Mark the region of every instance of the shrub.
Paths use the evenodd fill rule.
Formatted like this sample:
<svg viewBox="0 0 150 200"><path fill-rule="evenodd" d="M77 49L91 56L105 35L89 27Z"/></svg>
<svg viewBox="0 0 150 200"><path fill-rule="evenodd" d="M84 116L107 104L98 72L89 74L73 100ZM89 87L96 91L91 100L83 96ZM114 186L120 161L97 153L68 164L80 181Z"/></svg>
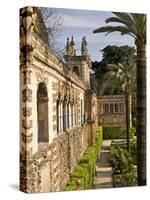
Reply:
<svg viewBox="0 0 150 200"><path fill-rule="evenodd" d="M111 125L113 126L107 125L109 126L103 126L103 139L126 139L126 126L119 126ZM134 138L132 137L134 136L136 131L135 132L135 128L130 128L130 138Z"/></svg>
<svg viewBox="0 0 150 200"><path fill-rule="evenodd" d="M134 167L134 162L130 154L124 149L116 145L111 145L110 150L110 154L109 159L112 166L113 174L113 181L114 187L127 186L133 186L137 185L137 171L135 165Z"/></svg>
<svg viewBox="0 0 150 200"><path fill-rule="evenodd" d="M88 147L85 151L83 156L81 158L79 163L76 167L74 171L70 176L70 179L67 185L64 189L64 191L81 190L85 189L89 189L92 187L93 177L95 173L95 166L98 156L99 158L99 153L101 149L102 141L102 127L98 127L97 131L96 132L96 141L95 145L92 145Z"/></svg>

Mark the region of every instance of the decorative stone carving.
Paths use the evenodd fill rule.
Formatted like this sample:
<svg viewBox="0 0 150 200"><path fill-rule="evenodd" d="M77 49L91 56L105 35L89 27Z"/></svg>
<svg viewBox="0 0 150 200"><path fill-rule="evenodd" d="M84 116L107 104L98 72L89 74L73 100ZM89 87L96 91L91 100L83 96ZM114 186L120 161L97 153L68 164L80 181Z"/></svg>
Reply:
<svg viewBox="0 0 150 200"><path fill-rule="evenodd" d="M23 107L22 110L23 116L26 116L24 117L28 116L28 117L32 115L32 108L30 107Z"/></svg>
<svg viewBox="0 0 150 200"><path fill-rule="evenodd" d="M24 148L22 148L21 156L22 160L27 160L31 159L32 155L32 151L33 151L31 147L29 150L27 150Z"/></svg>
<svg viewBox="0 0 150 200"><path fill-rule="evenodd" d="M22 90L22 101L24 102L29 101L27 102L32 102L32 90L28 88L26 88Z"/></svg>
<svg viewBox="0 0 150 200"><path fill-rule="evenodd" d="M22 120L22 127L27 130L31 128L32 128L32 120Z"/></svg>
<svg viewBox="0 0 150 200"><path fill-rule="evenodd" d="M34 59L33 54L34 49L32 45L28 44L24 44L21 48L20 53L20 60L21 64L24 63L24 64L31 63L33 60Z"/></svg>
<svg viewBox="0 0 150 200"><path fill-rule="evenodd" d="M45 72L43 71L38 72L36 73L37 79L37 80L40 84L42 82L46 84L47 86L48 82L48 79Z"/></svg>
<svg viewBox="0 0 150 200"><path fill-rule="evenodd" d="M23 77L23 82L26 86L26 84L31 84L31 70L29 68L25 68L27 69L23 71L24 76Z"/></svg>
<svg viewBox="0 0 150 200"><path fill-rule="evenodd" d="M25 33L29 31L32 31L33 29L34 22L36 17L35 13L33 12L33 8L31 7L26 7L22 9L21 10L20 16L21 20L21 27L20 27L22 32L26 32Z"/></svg>
<svg viewBox="0 0 150 200"><path fill-rule="evenodd" d="M22 133L22 141L25 143L31 143L33 138L33 133L31 133L27 135L26 133Z"/></svg>
<svg viewBox="0 0 150 200"><path fill-rule="evenodd" d="M57 82L52 82L52 90L56 91L58 87L57 86Z"/></svg>
<svg viewBox="0 0 150 200"><path fill-rule="evenodd" d="M57 94L53 94L53 103L55 103L57 101L58 97L58 95Z"/></svg>

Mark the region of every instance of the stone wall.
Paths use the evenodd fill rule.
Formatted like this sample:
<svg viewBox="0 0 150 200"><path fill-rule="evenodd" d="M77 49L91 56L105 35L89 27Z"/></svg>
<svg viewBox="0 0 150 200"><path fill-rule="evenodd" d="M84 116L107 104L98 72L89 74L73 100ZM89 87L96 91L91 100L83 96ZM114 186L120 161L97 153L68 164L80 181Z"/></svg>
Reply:
<svg viewBox="0 0 150 200"><path fill-rule="evenodd" d="M33 156L29 157L26 155L21 155L21 165L20 172L21 182L20 186L22 191L31 192L43 192L62 191L68 182L70 173L72 172L79 161L86 148L88 144L87 131L88 131L86 126L82 127L76 127L62 135L61 135L54 139L53 143L52 143L46 148L34 154Z"/></svg>
<svg viewBox="0 0 150 200"><path fill-rule="evenodd" d="M85 101L89 101L90 105L94 105L91 99L93 95L90 95L88 99L84 97L87 92L87 85L73 72L69 69L68 65L61 60L38 36L34 31L34 23L35 15L31 6L22 9L21 13L20 36L20 85L21 83L20 92L21 96L20 101L21 105L20 114L21 121L20 126L21 133L20 146L20 189L24 192L39 192L62 191L69 179L69 176L79 161L85 149L90 143L92 133L91 131L96 129L91 128L91 124L86 122L82 119L84 114L90 113L90 121L92 116L92 109L87 110L88 102L85 106ZM58 98L61 103L65 100L74 104L77 109L77 114L76 124L66 129L57 130L58 125L56 107ZM39 142L38 120L39 114L44 119L43 109L47 111L47 127L45 133L49 137ZM37 101L40 97L42 100L46 98L46 106L38 111ZM44 89L42 93L37 94L40 83L44 84ZM48 94L43 96L43 92ZM92 121L92 127L94 124ZM92 135L92 141L94 139Z"/></svg>
<svg viewBox="0 0 150 200"><path fill-rule="evenodd" d="M101 125L125 125L126 123L126 113L125 96L123 95L104 95L106 96L102 96L98 97L97 105L98 119L98 124Z"/></svg>

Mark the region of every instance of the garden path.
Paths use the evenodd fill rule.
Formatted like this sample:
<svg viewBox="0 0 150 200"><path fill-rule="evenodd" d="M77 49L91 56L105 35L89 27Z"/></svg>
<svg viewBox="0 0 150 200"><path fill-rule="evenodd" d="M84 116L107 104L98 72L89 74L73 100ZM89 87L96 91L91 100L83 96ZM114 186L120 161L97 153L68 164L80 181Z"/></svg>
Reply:
<svg viewBox="0 0 150 200"><path fill-rule="evenodd" d="M94 187L95 189L102 188L111 188L113 187L112 180L112 168L108 161L109 148L111 143L111 140L103 140L102 144L102 148L101 152L100 157L97 162L96 165L96 171L94 181Z"/></svg>

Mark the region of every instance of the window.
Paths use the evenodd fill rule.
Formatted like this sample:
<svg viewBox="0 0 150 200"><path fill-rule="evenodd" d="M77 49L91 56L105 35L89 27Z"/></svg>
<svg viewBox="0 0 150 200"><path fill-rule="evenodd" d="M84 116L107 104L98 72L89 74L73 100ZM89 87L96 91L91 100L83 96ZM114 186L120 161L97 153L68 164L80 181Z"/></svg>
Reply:
<svg viewBox="0 0 150 200"><path fill-rule="evenodd" d="M115 107L115 112L118 112L118 104L116 102Z"/></svg>
<svg viewBox="0 0 150 200"><path fill-rule="evenodd" d="M60 121L59 116L60 111L59 107L60 105L59 104L59 100L57 100L57 106L56 104L57 109L56 107L57 113L57 133L59 133L60 129L60 124L59 119Z"/></svg>
<svg viewBox="0 0 150 200"><path fill-rule="evenodd" d="M49 140L49 134L48 130L49 132L48 125L48 95L47 88L44 82L40 82L42 83L39 83L37 91L37 119L38 135L37 133L38 137L38 141L39 143L42 142L48 142Z"/></svg>
<svg viewBox="0 0 150 200"><path fill-rule="evenodd" d="M108 104L104 104L104 113L108 113L109 111L109 109Z"/></svg>
<svg viewBox="0 0 150 200"><path fill-rule="evenodd" d="M73 127L73 105L71 105L71 127Z"/></svg>
<svg viewBox="0 0 150 200"><path fill-rule="evenodd" d="M113 113L113 104L110 104L110 113Z"/></svg>
<svg viewBox="0 0 150 200"><path fill-rule="evenodd" d="M83 115L83 110L82 99L81 101L81 125L83 122L83 117L82 119Z"/></svg>
<svg viewBox="0 0 150 200"><path fill-rule="evenodd" d="M69 115L70 110L69 112L70 108L69 109L70 106L68 102L67 107L67 128L71 127L70 126L69 119L70 118Z"/></svg>
<svg viewBox="0 0 150 200"><path fill-rule="evenodd" d="M79 69L79 67L78 66L74 66L73 68L73 72L74 72L79 76L80 76Z"/></svg>
<svg viewBox="0 0 150 200"><path fill-rule="evenodd" d="M63 130L67 129L66 128L66 102L63 102Z"/></svg>
<svg viewBox="0 0 150 200"><path fill-rule="evenodd" d="M44 139L42 138L44 131L44 120L40 120L39 122L38 120L38 142L42 141Z"/></svg>

